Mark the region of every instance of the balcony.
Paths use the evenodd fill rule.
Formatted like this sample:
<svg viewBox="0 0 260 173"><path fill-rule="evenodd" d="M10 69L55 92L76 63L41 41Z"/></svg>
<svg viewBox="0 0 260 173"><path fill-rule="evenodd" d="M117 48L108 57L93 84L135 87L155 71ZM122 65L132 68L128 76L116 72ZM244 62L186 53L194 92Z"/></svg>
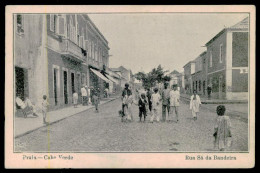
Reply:
<svg viewBox="0 0 260 173"><path fill-rule="evenodd" d="M76 44L70 40L68 39L64 39L63 37L61 44L60 42L60 46L61 54L66 57L78 62L85 62L85 59L82 52L81 48Z"/></svg>

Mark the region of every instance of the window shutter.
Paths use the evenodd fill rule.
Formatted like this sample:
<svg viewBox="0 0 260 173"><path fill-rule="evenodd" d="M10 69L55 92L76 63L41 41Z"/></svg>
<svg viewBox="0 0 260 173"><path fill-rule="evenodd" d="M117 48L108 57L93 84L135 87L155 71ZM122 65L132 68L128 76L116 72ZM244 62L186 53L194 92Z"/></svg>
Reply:
<svg viewBox="0 0 260 173"><path fill-rule="evenodd" d="M50 29L53 33L54 31L54 15L50 14Z"/></svg>
<svg viewBox="0 0 260 173"><path fill-rule="evenodd" d="M64 36L65 36L65 19L63 17L59 17L58 20L59 24L58 22L59 28L58 26L59 30L59 35Z"/></svg>

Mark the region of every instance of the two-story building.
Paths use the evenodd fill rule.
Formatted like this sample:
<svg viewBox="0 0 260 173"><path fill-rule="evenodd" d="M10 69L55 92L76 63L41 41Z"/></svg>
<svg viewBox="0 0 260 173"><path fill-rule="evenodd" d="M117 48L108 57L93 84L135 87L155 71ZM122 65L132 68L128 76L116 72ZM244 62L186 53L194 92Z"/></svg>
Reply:
<svg viewBox="0 0 260 173"><path fill-rule="evenodd" d="M232 99L248 99L248 43L248 36L249 38L248 29L249 24L248 22L248 18L245 19L233 26L228 28L225 28L221 31L214 37L210 41L206 43L207 51L208 66L207 75L208 84L212 84L212 97L214 98L231 100Z"/></svg>
<svg viewBox="0 0 260 173"><path fill-rule="evenodd" d="M194 61L190 61L186 64L185 64L183 68L184 68L184 79L185 93L187 94L191 94L192 92L193 87L192 74L196 73L195 72L195 63Z"/></svg>
<svg viewBox="0 0 260 173"><path fill-rule="evenodd" d="M37 15L21 14L16 14L14 20L16 29L15 38L15 55L16 93L24 96L21 97L29 97L32 101L37 102L42 99L42 95L47 95L50 105L50 109L56 109L62 107L67 106L72 104L72 96L73 92L77 92L81 96L80 88L85 85L92 86L95 88L99 88L102 93L105 84L111 81L105 75L109 60L108 51L109 51L108 42L86 14L41 14Z"/></svg>
<svg viewBox="0 0 260 173"><path fill-rule="evenodd" d="M194 60L195 64L195 71L192 75L192 85L193 91L196 90L199 95L206 95L207 83L207 64L206 59L207 61L206 52L205 50L203 53L202 53Z"/></svg>

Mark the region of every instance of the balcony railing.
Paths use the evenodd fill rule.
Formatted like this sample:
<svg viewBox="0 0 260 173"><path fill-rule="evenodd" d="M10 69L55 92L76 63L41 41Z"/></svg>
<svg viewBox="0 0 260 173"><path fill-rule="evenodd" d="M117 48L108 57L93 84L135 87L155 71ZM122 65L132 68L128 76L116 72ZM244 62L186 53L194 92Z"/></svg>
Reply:
<svg viewBox="0 0 260 173"><path fill-rule="evenodd" d="M62 39L62 42L60 44L60 48L61 52L63 55L72 59L80 62L84 62L85 61L81 48L76 44L70 40L68 39Z"/></svg>

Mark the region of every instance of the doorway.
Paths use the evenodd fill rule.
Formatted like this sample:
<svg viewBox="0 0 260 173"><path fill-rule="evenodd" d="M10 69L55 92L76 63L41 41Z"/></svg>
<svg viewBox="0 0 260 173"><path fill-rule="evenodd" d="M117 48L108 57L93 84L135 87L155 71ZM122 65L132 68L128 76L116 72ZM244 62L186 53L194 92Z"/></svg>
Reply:
<svg viewBox="0 0 260 173"><path fill-rule="evenodd" d="M63 71L64 83L63 87L64 85L64 103L67 104L68 104L68 90L67 89L68 85L67 76L67 71Z"/></svg>
<svg viewBox="0 0 260 173"><path fill-rule="evenodd" d="M75 83L74 77L74 73L71 73L71 82L72 94L75 92L75 84L74 81Z"/></svg>
<svg viewBox="0 0 260 173"><path fill-rule="evenodd" d="M54 68L53 72L55 73L53 74L54 80L54 98L55 106L59 105L58 104L58 85L57 87L58 83L57 85L58 79L58 69Z"/></svg>
<svg viewBox="0 0 260 173"><path fill-rule="evenodd" d="M28 79L28 71L26 69L18 67L15 67L15 91L16 96L19 96L23 101L25 98L25 97L29 96Z"/></svg>

